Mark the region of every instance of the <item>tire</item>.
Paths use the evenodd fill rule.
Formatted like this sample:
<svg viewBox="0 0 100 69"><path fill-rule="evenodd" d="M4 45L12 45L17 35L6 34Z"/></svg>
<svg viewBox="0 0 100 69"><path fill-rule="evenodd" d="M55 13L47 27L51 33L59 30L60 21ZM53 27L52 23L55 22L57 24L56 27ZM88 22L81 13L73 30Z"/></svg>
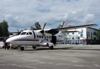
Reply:
<svg viewBox="0 0 100 69"><path fill-rule="evenodd" d="M48 46L49 46L48 42L47 45Z"/></svg>
<svg viewBox="0 0 100 69"><path fill-rule="evenodd" d="M23 51L24 51L24 47L20 47L20 50Z"/></svg>
<svg viewBox="0 0 100 69"><path fill-rule="evenodd" d="M36 46L32 46L33 49L36 49Z"/></svg>
<svg viewBox="0 0 100 69"><path fill-rule="evenodd" d="M52 46L50 46L49 49L54 49L54 47Z"/></svg>

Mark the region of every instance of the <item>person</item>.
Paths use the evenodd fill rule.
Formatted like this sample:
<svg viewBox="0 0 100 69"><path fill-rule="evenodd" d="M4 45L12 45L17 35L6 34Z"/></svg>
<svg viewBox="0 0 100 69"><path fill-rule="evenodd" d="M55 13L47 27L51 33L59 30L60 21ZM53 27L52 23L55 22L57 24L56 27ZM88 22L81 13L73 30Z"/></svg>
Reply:
<svg viewBox="0 0 100 69"><path fill-rule="evenodd" d="M7 37L4 37L3 41L4 43L4 48L5 50L8 49L8 44L6 43Z"/></svg>

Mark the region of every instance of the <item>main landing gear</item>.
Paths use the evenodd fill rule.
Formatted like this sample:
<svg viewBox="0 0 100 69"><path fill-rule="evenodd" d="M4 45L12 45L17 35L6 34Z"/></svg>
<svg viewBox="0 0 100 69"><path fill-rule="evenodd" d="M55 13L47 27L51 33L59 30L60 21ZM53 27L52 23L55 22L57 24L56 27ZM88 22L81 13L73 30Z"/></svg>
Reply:
<svg viewBox="0 0 100 69"><path fill-rule="evenodd" d="M36 46L32 46L33 49L36 49Z"/></svg>
<svg viewBox="0 0 100 69"><path fill-rule="evenodd" d="M25 49L23 46L19 46L18 49L22 51L26 50Z"/></svg>
<svg viewBox="0 0 100 69"><path fill-rule="evenodd" d="M20 47L21 51L24 51L25 48L24 47Z"/></svg>
<svg viewBox="0 0 100 69"><path fill-rule="evenodd" d="M23 51L29 47L22 45L20 46L18 46L18 50ZM36 46L32 46L33 49L36 49Z"/></svg>
<svg viewBox="0 0 100 69"><path fill-rule="evenodd" d="M48 49L54 49L54 44L50 42L48 44L47 42L47 46L50 48Z"/></svg>
<svg viewBox="0 0 100 69"><path fill-rule="evenodd" d="M49 46L49 49L54 49L54 47L53 46Z"/></svg>

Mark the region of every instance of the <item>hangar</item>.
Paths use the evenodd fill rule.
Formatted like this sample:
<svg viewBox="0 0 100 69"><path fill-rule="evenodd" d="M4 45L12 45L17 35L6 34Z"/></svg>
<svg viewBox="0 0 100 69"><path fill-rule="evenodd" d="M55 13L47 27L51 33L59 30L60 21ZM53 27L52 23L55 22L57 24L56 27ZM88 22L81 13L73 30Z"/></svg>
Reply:
<svg viewBox="0 0 100 69"><path fill-rule="evenodd" d="M78 28L74 29L74 31L75 30L78 32L68 32L66 33L66 37L65 44L82 44L86 45L89 44L99 44L99 37L98 39L97 35L99 31L100 30L90 27L86 27L82 28ZM73 31L73 30L73 29L71 29L69 30L67 31Z"/></svg>

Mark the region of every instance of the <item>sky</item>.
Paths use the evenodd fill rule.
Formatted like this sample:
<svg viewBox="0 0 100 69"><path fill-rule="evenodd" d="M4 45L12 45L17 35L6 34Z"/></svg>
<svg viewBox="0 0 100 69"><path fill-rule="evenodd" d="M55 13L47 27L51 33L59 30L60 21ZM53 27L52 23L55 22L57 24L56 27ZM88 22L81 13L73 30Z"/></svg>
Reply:
<svg viewBox="0 0 100 69"><path fill-rule="evenodd" d="M1 23L4 19L5 20L7 21L9 26L9 30L10 32L14 32L18 30L17 29L21 30L28 29L33 25L34 25L34 23L38 21L40 24L42 28L45 22L46 24L47 22L46 28L54 28L58 27L59 24L63 23L63 21L66 21L65 26L72 25L74 26L79 25L95 23L98 24L98 27L95 28L99 28L100 22L100 0L0 0L0 21Z"/></svg>

